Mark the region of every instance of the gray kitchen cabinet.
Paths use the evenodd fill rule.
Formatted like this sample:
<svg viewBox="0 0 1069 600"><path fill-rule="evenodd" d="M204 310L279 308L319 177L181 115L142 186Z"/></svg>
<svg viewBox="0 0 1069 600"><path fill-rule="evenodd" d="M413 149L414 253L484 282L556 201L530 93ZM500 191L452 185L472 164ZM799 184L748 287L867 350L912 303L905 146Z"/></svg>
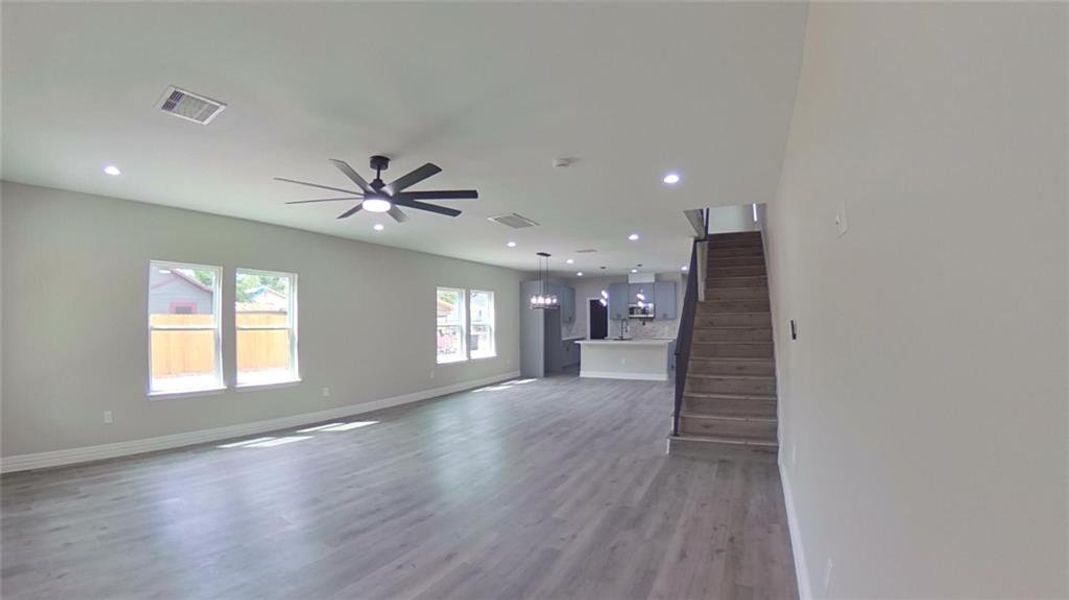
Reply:
<svg viewBox="0 0 1069 600"><path fill-rule="evenodd" d="M654 283L654 293L655 319L672 320L677 318L677 295L676 282L668 281L662 281Z"/></svg>
<svg viewBox="0 0 1069 600"><path fill-rule="evenodd" d="M608 291L609 295L608 306L609 319L615 321L620 321L628 318L629 294L629 284L621 282L611 284Z"/></svg>
<svg viewBox="0 0 1069 600"><path fill-rule="evenodd" d="M576 314L575 291L573 287L565 285L562 288L560 297L558 296L561 308L561 318L562 324L570 324L574 323Z"/></svg>
<svg viewBox="0 0 1069 600"><path fill-rule="evenodd" d="M654 283L629 283L629 298L628 300L630 304L637 304L639 301L638 295L641 294L644 296L644 302L649 303L654 302Z"/></svg>

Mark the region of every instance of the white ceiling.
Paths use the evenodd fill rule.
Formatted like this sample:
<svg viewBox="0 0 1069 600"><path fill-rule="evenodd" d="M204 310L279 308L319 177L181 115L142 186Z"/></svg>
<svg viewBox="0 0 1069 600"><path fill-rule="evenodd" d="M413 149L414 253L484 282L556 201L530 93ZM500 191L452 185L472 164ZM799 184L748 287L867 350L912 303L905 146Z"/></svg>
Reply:
<svg viewBox="0 0 1069 600"><path fill-rule="evenodd" d="M534 270L536 250L553 252L553 270L564 273L564 258L576 259L575 271L619 273L640 262L646 270L676 270L689 257L689 227L683 209L768 201L775 192L792 108L804 34L804 3L684 4L418 4L4 3L2 30L3 179L217 213L521 269ZM346 203L286 206L284 201L331 196L271 179L280 176L350 187L326 159L342 157L367 176L367 156L380 152L394 157L387 181L429 161L445 171L412 189L478 188L480 201L448 203L465 213L455 219L409 210L410 222L396 226L388 217L364 213L338 222ZM224 101L230 107L206 127L158 112L153 106L170 83ZM488 216L518 211L542 226L515 231L485 220ZM683 182L671 189L659 180L670 169L681 173ZM555 169L551 162L560 155L578 158L569 169ZM100 170L108 162L121 166L122 177L108 177ZM382 233L371 229L379 220L387 225Z"/></svg>

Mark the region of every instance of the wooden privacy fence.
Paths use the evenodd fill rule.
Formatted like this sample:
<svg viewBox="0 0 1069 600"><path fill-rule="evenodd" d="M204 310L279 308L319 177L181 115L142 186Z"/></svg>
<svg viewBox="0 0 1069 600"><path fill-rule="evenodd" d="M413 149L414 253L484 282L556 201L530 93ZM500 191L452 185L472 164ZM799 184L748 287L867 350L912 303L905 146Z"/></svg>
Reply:
<svg viewBox="0 0 1069 600"><path fill-rule="evenodd" d="M208 374L215 372L215 338L213 329L194 329L198 327L213 327L213 316L209 314L154 314L149 316L152 326L189 328L185 329L153 329L151 336L151 359L152 377L157 378ZM242 312L237 314L237 365L239 371L249 371L289 369L291 364L291 353L287 314L277 312ZM255 327L258 329L239 329L242 327Z"/></svg>

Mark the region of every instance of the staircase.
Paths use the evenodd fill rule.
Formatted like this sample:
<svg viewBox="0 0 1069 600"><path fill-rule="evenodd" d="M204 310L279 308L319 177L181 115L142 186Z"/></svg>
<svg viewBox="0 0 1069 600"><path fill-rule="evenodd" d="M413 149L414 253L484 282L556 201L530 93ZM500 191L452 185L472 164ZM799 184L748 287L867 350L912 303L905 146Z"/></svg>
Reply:
<svg viewBox="0 0 1069 600"><path fill-rule="evenodd" d="M709 236L707 250L707 275L704 301L697 302L692 329L689 359L679 416L678 434L669 438L669 452L723 458L736 458L775 462L778 450L776 384L768 288L761 232L741 232Z"/></svg>

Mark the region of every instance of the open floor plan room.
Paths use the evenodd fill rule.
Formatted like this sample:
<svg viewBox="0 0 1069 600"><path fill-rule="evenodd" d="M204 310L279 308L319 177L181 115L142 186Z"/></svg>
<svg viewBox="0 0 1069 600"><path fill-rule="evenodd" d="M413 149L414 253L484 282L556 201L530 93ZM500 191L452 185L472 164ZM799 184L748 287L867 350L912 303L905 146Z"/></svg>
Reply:
<svg viewBox="0 0 1069 600"><path fill-rule="evenodd" d="M1069 599L1069 2L358 2L53 2L1 0L0 46L0 598L14 600L356 599L553 600Z"/></svg>

